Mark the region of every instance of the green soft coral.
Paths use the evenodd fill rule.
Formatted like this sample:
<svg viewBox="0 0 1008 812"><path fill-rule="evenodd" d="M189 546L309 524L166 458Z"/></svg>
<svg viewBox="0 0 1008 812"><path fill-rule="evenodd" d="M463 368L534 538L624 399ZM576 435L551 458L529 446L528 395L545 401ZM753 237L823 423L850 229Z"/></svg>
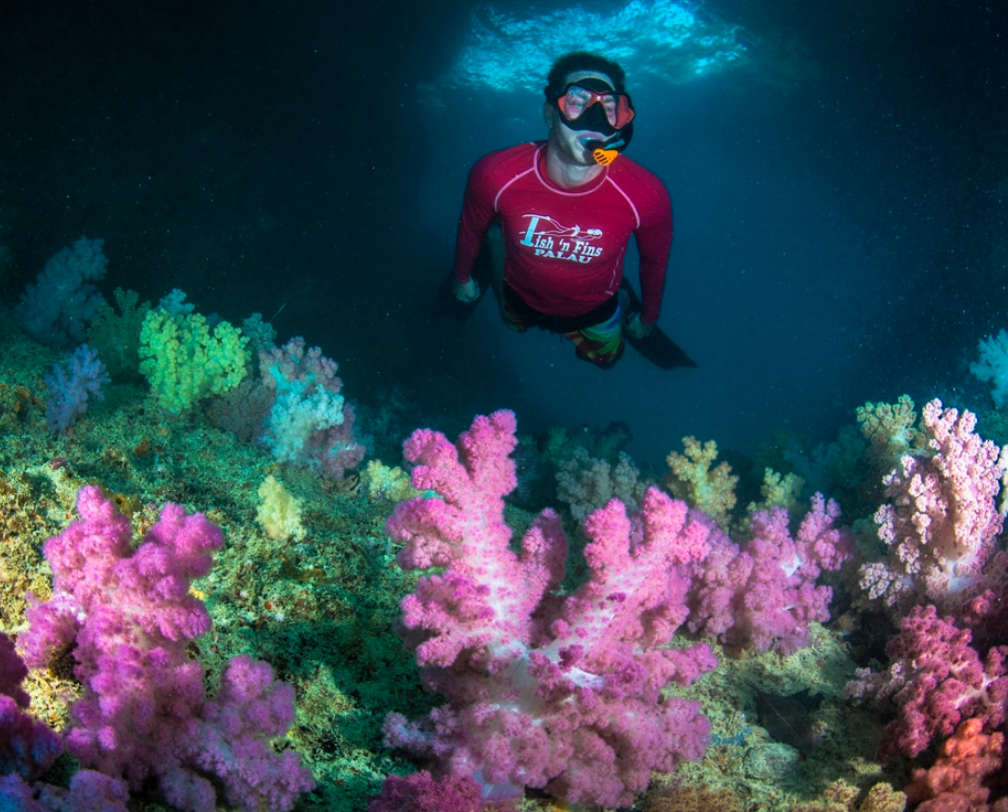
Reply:
<svg viewBox="0 0 1008 812"><path fill-rule="evenodd" d="M236 327L222 320L211 331L207 319L199 313L174 314L160 307L149 311L144 319L140 334L140 370L147 378L161 406L168 411L178 414L186 411L202 398L227 391L240 383L247 373L250 353L247 348L248 338Z"/></svg>
<svg viewBox="0 0 1008 812"><path fill-rule="evenodd" d="M88 342L98 353L113 379L121 379L136 375L139 364L139 335L144 320L151 307L148 302L139 303L139 293L117 287L113 293L118 311L106 302L101 305L87 332Z"/></svg>

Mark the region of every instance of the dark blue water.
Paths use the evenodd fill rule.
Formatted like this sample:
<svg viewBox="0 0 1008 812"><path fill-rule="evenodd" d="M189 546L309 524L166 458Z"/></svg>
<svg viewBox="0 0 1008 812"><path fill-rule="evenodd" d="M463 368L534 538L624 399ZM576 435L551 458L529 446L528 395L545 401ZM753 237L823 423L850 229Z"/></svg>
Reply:
<svg viewBox="0 0 1008 812"><path fill-rule="evenodd" d="M369 4L353 13L322 2L299 2L293 11L268 3L7 3L0 36L0 239L16 258L0 292L8 305L51 255L81 235L104 238L110 265L107 287L132 287L151 300L178 286L202 309L238 321L254 309L273 319L282 340L299 333L340 362L348 397L379 408L397 392L415 420L456 432L478 411L516 408L520 428L626 422L636 456L656 460L690 433L748 453L781 427L814 440L829 438L862 401L938 395L971 407L988 395L966 371L980 337L1007 324L1005 279L1008 183L1005 24L996 4L939 2L836 3L809 13L804 2L713 3L700 15L745 47L740 64L694 76L646 28L613 30L610 3L497 5L497 18L467 3ZM502 90L459 80L460 59L475 45L474 27L499 24L527 20L543 54L588 40L621 50L639 116L630 155L666 181L676 209L676 236L660 324L700 363L697 370L659 372L631 353L608 373L576 361L564 340L547 334L514 335L502 327L488 299L463 328L431 316L432 293L452 264L455 225L467 170L485 151L544 136L536 70Z"/></svg>

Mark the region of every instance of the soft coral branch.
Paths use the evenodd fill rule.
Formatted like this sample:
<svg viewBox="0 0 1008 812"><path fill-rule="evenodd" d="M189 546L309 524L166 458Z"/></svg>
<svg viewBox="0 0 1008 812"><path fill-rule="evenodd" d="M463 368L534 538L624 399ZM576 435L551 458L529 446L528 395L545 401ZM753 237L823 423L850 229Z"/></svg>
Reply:
<svg viewBox="0 0 1008 812"><path fill-rule="evenodd" d="M685 685L716 664L706 644L678 650L663 647L686 617L687 565L706 553L707 525L690 520L686 506L653 489L646 494L639 522L633 522L617 499L591 515L585 525L590 541L584 553L591 575L579 589L562 599L555 593L562 577L567 545L557 514L545 510L523 537L518 554L510 548L511 530L503 520L504 496L515 487L513 412L502 411L476 419L455 445L439 433L424 429L414 432L403 448L413 464L413 486L440 494L400 504L388 525L390 535L405 543L398 562L406 569L444 568L444 572L425 575L403 603L403 619L428 685L449 700L417 725L394 713L386 721L386 741L432 759L444 774L472 775L482 784L484 798L519 796L523 786L540 787L574 802L621 806L646 787L653 769L672 770L681 759L699 758L705 749L709 726L697 704L659 692L670 679Z"/></svg>

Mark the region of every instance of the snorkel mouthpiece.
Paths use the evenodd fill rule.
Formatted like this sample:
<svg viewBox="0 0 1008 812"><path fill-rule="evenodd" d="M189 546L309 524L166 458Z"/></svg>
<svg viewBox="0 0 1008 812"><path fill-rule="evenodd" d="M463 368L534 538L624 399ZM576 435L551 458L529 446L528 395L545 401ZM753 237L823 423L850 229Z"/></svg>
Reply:
<svg viewBox="0 0 1008 812"><path fill-rule="evenodd" d="M598 148L592 151L593 160L599 165L604 166L609 166L619 155L619 151L612 149L606 149Z"/></svg>
<svg viewBox="0 0 1008 812"><path fill-rule="evenodd" d="M623 131L618 131L608 139L602 140L594 139L586 142L586 146L591 152L592 158L598 165L605 166L611 165L627 145L630 138L623 138Z"/></svg>

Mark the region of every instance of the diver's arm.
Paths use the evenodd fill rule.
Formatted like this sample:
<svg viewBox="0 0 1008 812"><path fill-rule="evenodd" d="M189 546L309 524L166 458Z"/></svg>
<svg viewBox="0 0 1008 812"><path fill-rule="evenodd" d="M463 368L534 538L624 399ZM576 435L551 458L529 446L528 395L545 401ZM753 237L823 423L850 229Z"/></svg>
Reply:
<svg viewBox="0 0 1008 812"><path fill-rule="evenodd" d="M635 231L640 257L640 277L642 308L641 319L642 325L652 325L658 320L673 236L673 216L671 202L666 189L659 181L659 188L652 191L647 205L641 207L641 226Z"/></svg>
<svg viewBox="0 0 1008 812"><path fill-rule="evenodd" d="M454 276L456 283L456 296L461 287L471 281L471 271L480 252L484 237L496 214L493 205L495 191L490 176L487 156L474 166L469 176L458 224L455 255Z"/></svg>
<svg viewBox="0 0 1008 812"><path fill-rule="evenodd" d="M481 292L480 286L471 275L465 282L459 282L455 277L453 289L456 299L461 302L467 304L475 302L480 298Z"/></svg>

